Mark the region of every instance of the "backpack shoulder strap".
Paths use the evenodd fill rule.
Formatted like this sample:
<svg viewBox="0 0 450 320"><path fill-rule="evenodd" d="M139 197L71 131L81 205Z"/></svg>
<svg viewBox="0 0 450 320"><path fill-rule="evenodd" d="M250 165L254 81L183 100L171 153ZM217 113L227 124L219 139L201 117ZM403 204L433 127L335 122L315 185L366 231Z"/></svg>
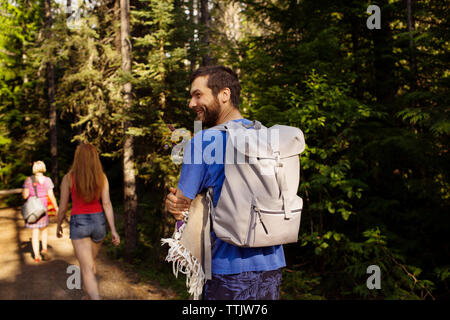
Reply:
<svg viewBox="0 0 450 320"><path fill-rule="evenodd" d="M246 124L242 123L244 122L230 120L230 121L220 124L210 128L211 129L215 130L226 131L229 129L236 129L243 128L248 129L252 127L253 127L258 130L262 128L263 126L260 121L254 120L250 122L252 123Z"/></svg>
<svg viewBox="0 0 450 320"><path fill-rule="evenodd" d="M34 184L36 184L36 180L34 175L32 175L31 178L33 189L34 187L35 195L38 199L39 198L37 190L37 186Z"/></svg>

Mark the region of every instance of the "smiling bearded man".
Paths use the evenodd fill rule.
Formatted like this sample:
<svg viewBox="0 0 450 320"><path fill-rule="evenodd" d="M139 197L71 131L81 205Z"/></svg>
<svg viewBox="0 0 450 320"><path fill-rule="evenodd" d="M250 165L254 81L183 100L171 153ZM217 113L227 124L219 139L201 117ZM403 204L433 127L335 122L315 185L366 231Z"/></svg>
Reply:
<svg viewBox="0 0 450 320"><path fill-rule="evenodd" d="M204 126L209 128L215 126L218 120L220 112L220 106L219 101L217 97L214 97L214 101L212 102L210 106L204 105L193 107L194 110L197 114L197 119L195 120L201 121Z"/></svg>
<svg viewBox="0 0 450 320"><path fill-rule="evenodd" d="M191 100L188 106L197 113L197 120L202 121L202 124L207 127L212 127L219 123L219 119L223 122L228 121L230 117L237 118L242 118L238 109L232 106L228 106L228 108L221 108L219 98L219 91L216 86L210 84L215 80L207 75L198 75L196 78L191 77ZM227 87L221 95L221 98L227 100L231 99L231 90ZM235 89L235 91L240 91L240 85L239 90ZM230 86L236 86L236 84L232 85Z"/></svg>
<svg viewBox="0 0 450 320"><path fill-rule="evenodd" d="M203 299L255 300L279 299L281 278L281 268L286 266L284 253L282 245L262 247L239 247L218 238L211 229L211 249L212 259L211 263L212 279L206 281L203 292ZM227 140L225 131L218 132L214 130L202 130L196 133L186 147L178 188L171 188L166 200L166 208L178 221L183 219L182 211L189 207L192 200L199 194L210 188L213 190L213 206L217 205L225 178L224 163L225 152L220 160L210 164L200 155L201 163L194 163L195 154L202 153L207 148L217 150L225 150ZM231 121L240 122L250 126L252 122L242 117L239 110L239 98L241 89L237 75L229 68L221 66L206 66L198 69L193 73L190 80L191 86L189 108L197 113L197 118L208 128ZM205 136L214 136L211 131L223 136L206 140Z"/></svg>

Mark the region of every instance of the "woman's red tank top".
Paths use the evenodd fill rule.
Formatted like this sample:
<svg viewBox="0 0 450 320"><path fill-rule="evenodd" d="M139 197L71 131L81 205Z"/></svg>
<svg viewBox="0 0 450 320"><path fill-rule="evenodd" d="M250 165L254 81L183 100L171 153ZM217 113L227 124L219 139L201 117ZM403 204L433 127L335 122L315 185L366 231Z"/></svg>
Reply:
<svg viewBox="0 0 450 320"><path fill-rule="evenodd" d="M98 213L103 211L103 209L100 202L100 199L97 199L89 203L84 202L83 198L78 196L76 190L76 186L75 184L73 175L71 175L72 181L71 193L72 201L72 208L71 215L84 214Z"/></svg>

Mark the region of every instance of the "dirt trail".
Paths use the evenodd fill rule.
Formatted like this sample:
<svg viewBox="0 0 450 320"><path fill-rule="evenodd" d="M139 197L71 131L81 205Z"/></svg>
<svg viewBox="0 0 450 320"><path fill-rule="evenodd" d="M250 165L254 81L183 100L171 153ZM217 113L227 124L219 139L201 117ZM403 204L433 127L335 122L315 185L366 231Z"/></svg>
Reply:
<svg viewBox="0 0 450 320"><path fill-rule="evenodd" d="M69 230L67 222L64 226L64 235L62 239L56 238L56 225L54 217L50 219L48 242L48 250L52 260L35 263L32 256L31 237L31 230L24 228L24 223L19 210L8 208L0 208L0 299L41 299L50 300L81 299L83 295L82 290L72 289L67 289L67 279L72 275L66 271L70 265L78 265L69 236ZM120 262L110 260L101 250L97 259L97 278L99 282L100 294L103 299L133 299L162 300L174 298L174 294L155 285L139 281L139 276L131 270L127 270Z"/></svg>

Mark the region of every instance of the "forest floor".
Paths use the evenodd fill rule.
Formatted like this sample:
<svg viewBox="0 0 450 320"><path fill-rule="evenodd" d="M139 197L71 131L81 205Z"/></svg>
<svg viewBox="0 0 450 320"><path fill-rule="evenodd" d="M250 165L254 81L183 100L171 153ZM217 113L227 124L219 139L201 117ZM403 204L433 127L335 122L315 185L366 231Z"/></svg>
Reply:
<svg viewBox="0 0 450 320"><path fill-rule="evenodd" d="M49 261L34 262L31 244L31 229L26 229L19 209L7 208L0 208L0 299L15 299L32 300L36 299L55 300L62 300L81 299L84 294L82 289L69 289L67 284L68 280L73 274L68 266L78 265L69 236L69 227L67 223L63 223L64 235L59 240L56 236L56 217L50 217L50 223L48 227L48 251L51 257ZM101 249L97 261L97 277L99 284L99 288L102 299L114 300L118 299L149 300L156 300L175 299L176 295L171 290L163 288L155 281L142 280L138 273L132 270L120 261L110 259Z"/></svg>

